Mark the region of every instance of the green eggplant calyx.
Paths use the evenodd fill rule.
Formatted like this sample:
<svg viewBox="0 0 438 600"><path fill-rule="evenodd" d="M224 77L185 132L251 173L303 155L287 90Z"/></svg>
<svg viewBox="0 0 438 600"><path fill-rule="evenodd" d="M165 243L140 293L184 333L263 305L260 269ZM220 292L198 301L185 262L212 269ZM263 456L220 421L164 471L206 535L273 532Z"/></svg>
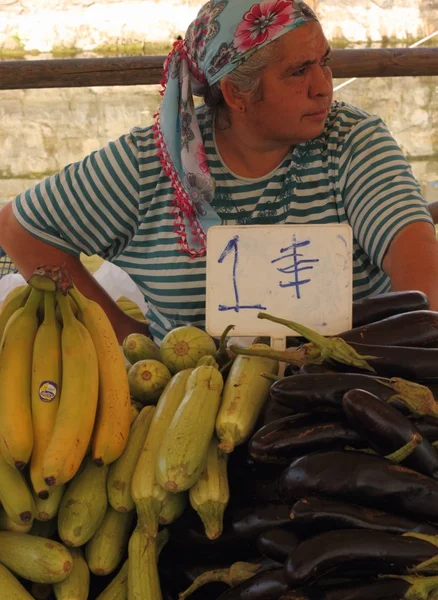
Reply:
<svg viewBox="0 0 438 600"><path fill-rule="evenodd" d="M344 449L345 451L354 452L362 452L362 453L376 456L378 453L374 450L371 448L355 448L351 446L345 446Z"/></svg>
<svg viewBox="0 0 438 600"><path fill-rule="evenodd" d="M386 459L395 464L400 464L409 457L423 440L423 437L417 433L412 436L412 440L397 450L390 454L385 456Z"/></svg>
<svg viewBox="0 0 438 600"><path fill-rule="evenodd" d="M437 555L411 568L410 572L415 573L419 573L426 572L424 573L436 572L438 567L438 555Z"/></svg>
<svg viewBox="0 0 438 600"><path fill-rule="evenodd" d="M231 358L226 364L219 369L219 372L222 374L226 373L231 367L234 362L235 358Z"/></svg>
<svg viewBox="0 0 438 600"><path fill-rule="evenodd" d="M293 321L283 319L275 317L266 313L259 313L258 318L268 320L285 326L293 330L305 338L319 349L323 360L334 360L341 363L357 367L371 372L375 372L374 368L368 364L367 360L374 359L378 357L370 356L362 356L343 339L334 337L328 338L307 327Z"/></svg>
<svg viewBox="0 0 438 600"><path fill-rule="evenodd" d="M410 585L402 600L436 600L438 597L432 594L438 587L438 576L433 576L425 577L421 575L413 576L391 575L380 575L379 577L383 579L399 579L404 581Z"/></svg>
<svg viewBox="0 0 438 600"><path fill-rule="evenodd" d="M220 338L219 344L219 348L217 352L216 359L221 367L225 366L229 362L230 358L228 353L227 342L227 337L229 333L236 326L232 325L229 325L222 334Z"/></svg>
<svg viewBox="0 0 438 600"><path fill-rule="evenodd" d="M390 378L389 385L397 394L392 397L387 401L390 403L399 400L414 414L421 416L431 415L438 416L438 403L436 402L432 392L428 387L399 378Z"/></svg>
<svg viewBox="0 0 438 600"><path fill-rule="evenodd" d="M438 547L438 536L436 536L414 532L407 532L403 534L401 534L405 537L413 537L427 542L437 547Z"/></svg>
<svg viewBox="0 0 438 600"><path fill-rule="evenodd" d="M216 582L221 582L233 587L245 581L254 575L259 570L260 565L242 562L237 562L229 568L223 569L217 569L206 572L199 576L188 589L178 595L180 600L184 600L201 587L209 583Z"/></svg>

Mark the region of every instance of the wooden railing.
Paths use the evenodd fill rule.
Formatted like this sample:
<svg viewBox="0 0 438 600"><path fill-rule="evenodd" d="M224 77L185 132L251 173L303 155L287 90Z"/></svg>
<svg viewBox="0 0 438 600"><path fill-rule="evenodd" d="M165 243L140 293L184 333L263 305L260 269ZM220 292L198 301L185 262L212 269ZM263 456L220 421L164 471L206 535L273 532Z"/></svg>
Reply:
<svg viewBox="0 0 438 600"><path fill-rule="evenodd" d="M88 59L75 59L0 61L0 90L43 88L137 85L156 84L160 82L164 56L141 56L131 57ZM335 78L372 77L438 76L438 46L433 48L337 50L333 53L332 69Z"/></svg>

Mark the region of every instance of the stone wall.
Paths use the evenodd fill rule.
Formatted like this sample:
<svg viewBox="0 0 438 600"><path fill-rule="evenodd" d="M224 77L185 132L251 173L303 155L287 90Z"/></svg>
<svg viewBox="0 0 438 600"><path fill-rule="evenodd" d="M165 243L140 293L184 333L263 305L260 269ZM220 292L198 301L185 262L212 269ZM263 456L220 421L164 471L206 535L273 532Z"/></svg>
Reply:
<svg viewBox="0 0 438 600"><path fill-rule="evenodd" d="M118 45L153 42L168 42L184 32L203 2L196 0L2 0L0 27L0 50L17 50L49 52L55 48L76 48L88 51L107 45ZM346 39L352 42L408 40L420 38L438 29L438 0L308 0L319 14L329 39Z"/></svg>

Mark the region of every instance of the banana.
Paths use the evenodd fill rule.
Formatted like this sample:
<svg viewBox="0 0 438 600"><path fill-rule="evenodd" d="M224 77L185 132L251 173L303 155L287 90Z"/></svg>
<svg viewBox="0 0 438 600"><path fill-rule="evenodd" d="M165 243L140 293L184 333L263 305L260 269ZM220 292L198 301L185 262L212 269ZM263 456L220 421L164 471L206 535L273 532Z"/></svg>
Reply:
<svg viewBox="0 0 438 600"><path fill-rule="evenodd" d="M99 304L84 297L75 287L70 292L79 309L79 318L87 328L92 338L97 351L99 374L99 400L95 427L92 440L92 456L97 465L108 465L119 458L125 447L129 436L131 416L131 407L130 394L127 375L123 357L115 332L106 314Z"/></svg>
<svg viewBox="0 0 438 600"><path fill-rule="evenodd" d="M53 490L47 499L42 499L35 494L34 493L34 498L36 510L35 519L42 521L48 521L56 517L65 489L65 485L60 485Z"/></svg>
<svg viewBox="0 0 438 600"><path fill-rule="evenodd" d="M1 340L3 333L10 318L16 311L24 305L32 289L30 285L24 284L26 285L19 286L11 290L2 302L0 310L0 340Z"/></svg>
<svg viewBox="0 0 438 600"><path fill-rule="evenodd" d="M0 455L0 502L9 518L17 524L22 525L33 521L36 513L36 509L31 492L22 473L8 464L4 458Z"/></svg>
<svg viewBox="0 0 438 600"><path fill-rule="evenodd" d="M96 415L98 392L98 365L96 351L91 337L85 326L74 317L69 299L60 292L57 292L57 299L61 308L63 323L62 338L62 388L57 416L52 434L43 459L43 476L48 486L57 486L70 480L78 470L86 453L91 437Z"/></svg>
<svg viewBox="0 0 438 600"><path fill-rule="evenodd" d="M9 464L21 470L25 467L29 460L32 452L33 438L31 410L31 379L33 346L38 327L37 309L43 294L36 290L32 290L24 307L18 309L9 320L1 342L0 381L0 452Z"/></svg>
<svg viewBox="0 0 438 600"><path fill-rule="evenodd" d="M23 533L29 533L33 526L32 520L25 524L20 524L20 525L16 523L10 518L2 506L0 509L0 531L9 531Z"/></svg>
<svg viewBox="0 0 438 600"><path fill-rule="evenodd" d="M37 332L34 343L32 369L32 394L31 399L34 442L30 466L30 477L34 491L41 498L46 500L49 496L49 491L43 477L43 459L53 431L57 415L61 390L62 362L61 339L61 327L55 316L55 294L51 292L44 292L44 319Z"/></svg>

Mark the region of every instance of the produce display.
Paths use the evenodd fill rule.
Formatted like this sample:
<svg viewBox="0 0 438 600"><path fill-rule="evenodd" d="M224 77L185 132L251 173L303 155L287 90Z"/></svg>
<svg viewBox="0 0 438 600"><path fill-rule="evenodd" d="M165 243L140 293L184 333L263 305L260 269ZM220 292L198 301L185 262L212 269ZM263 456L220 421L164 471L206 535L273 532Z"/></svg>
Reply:
<svg viewBox="0 0 438 600"><path fill-rule="evenodd" d="M0 598L7 600L215 600L433 600L438 598L438 427L437 382L438 313L429 310L427 298L419 292L389 293L353 304L353 330L328 339L297 323L261 313L258 318L279 322L299 335L285 352L276 352L260 339L248 348L227 347L229 326L218 343L198 327L182 326L167 333L160 347L142 334L129 335L121 348L102 307L80 294L63 267L40 267L25 286L14 289L0 306ZM124 297L118 305L137 318L142 318ZM280 361L288 364L284 377L278 375Z"/></svg>

